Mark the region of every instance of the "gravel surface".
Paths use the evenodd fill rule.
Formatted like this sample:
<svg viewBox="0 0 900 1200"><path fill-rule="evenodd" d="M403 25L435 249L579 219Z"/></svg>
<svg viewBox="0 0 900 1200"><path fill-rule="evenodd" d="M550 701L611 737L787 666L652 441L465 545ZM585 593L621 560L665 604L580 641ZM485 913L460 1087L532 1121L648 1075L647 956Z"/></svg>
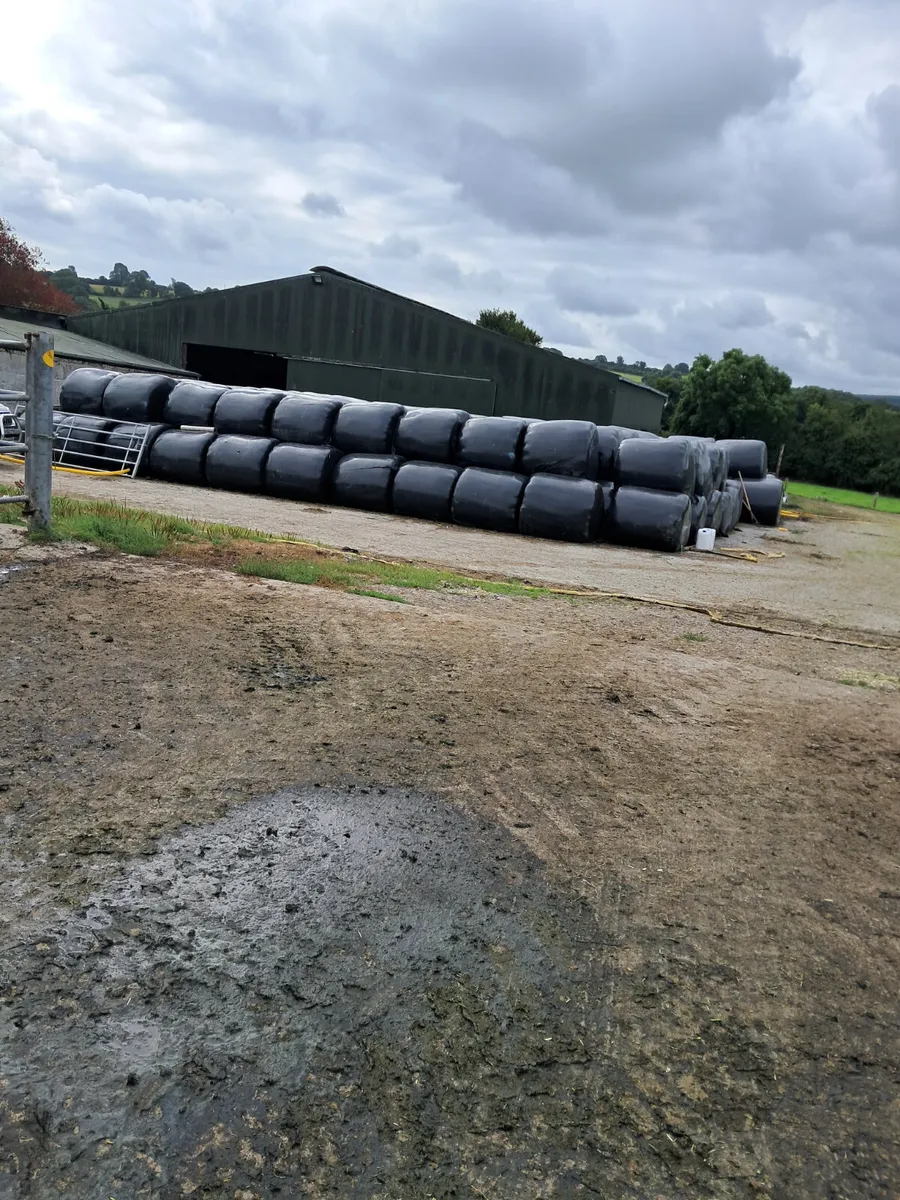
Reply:
<svg viewBox="0 0 900 1200"><path fill-rule="evenodd" d="M784 552L785 558L750 564L693 553L678 556L600 545L581 545L544 541L353 510L175 485L151 480L94 479L57 473L53 483L59 494L106 498L183 517L230 523L263 531L301 537L327 545L446 565L458 570L494 572L527 579L643 594L659 598L702 602L716 608L763 610L854 628L900 632L900 516L856 511L853 520L790 524L788 534L744 528L724 541L724 546ZM17 478L17 468L0 463L0 484Z"/></svg>

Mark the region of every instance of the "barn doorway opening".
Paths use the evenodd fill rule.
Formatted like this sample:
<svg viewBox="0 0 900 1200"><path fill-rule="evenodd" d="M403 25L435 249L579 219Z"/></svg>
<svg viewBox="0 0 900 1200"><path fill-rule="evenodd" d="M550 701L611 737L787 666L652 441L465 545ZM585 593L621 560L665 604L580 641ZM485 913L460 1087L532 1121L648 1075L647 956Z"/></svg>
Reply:
<svg viewBox="0 0 900 1200"><path fill-rule="evenodd" d="M184 343L184 365L187 370L198 373L202 380L234 386L259 387L287 390L287 360L283 356L248 350L192 343Z"/></svg>

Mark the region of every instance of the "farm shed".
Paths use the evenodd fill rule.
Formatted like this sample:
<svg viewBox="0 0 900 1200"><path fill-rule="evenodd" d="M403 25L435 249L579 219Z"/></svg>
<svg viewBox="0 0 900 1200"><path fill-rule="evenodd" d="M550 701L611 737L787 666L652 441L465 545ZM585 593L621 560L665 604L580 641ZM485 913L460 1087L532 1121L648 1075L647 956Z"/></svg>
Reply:
<svg viewBox="0 0 900 1200"><path fill-rule="evenodd" d="M458 407L475 414L587 420L657 431L665 395L551 351L525 345L449 314L328 268L320 266L298 276L110 311L81 314L68 320L69 329L138 354L169 361L214 382L338 394L426 407Z"/></svg>
<svg viewBox="0 0 900 1200"><path fill-rule="evenodd" d="M22 346L27 333L43 330L52 332L54 339L54 403L58 405L60 389L65 378L74 370L81 367L101 367L116 371L162 372L166 374L191 377L193 373L182 368L111 345L107 345L67 328L67 318L31 310L0 307L0 393L25 391L26 371L26 354Z"/></svg>

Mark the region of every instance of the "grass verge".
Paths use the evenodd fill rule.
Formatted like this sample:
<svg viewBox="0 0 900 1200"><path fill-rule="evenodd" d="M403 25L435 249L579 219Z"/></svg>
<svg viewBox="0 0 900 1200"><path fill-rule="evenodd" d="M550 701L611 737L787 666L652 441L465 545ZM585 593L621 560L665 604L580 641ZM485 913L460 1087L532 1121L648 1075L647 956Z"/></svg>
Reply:
<svg viewBox="0 0 900 1200"><path fill-rule="evenodd" d="M879 496L877 504L874 504L874 495L845 489L841 489L812 484L798 483L791 481L788 486L788 507L792 497L832 503L859 508L875 509L880 512L900 513L900 498L888 496Z"/></svg>
<svg viewBox="0 0 900 1200"><path fill-rule="evenodd" d="M469 577L435 567L378 559L339 551L311 543L275 537L246 528L197 522L146 511L107 501L83 501L57 495L52 502L52 531L49 539L80 542L96 546L105 551L149 557L160 557L234 570L246 576L338 589L393 602L408 603L403 597L385 592L379 588L473 590L516 597L537 597L551 594L547 588L533 587L513 580ZM22 513L14 506L0 506L0 523L22 524Z"/></svg>

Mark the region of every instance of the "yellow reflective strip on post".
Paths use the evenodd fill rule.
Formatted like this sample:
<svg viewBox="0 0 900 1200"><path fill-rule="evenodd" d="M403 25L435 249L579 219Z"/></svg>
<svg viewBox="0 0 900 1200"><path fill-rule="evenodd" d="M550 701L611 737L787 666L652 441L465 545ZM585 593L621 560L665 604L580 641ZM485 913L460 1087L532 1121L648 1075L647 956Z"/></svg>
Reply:
<svg viewBox="0 0 900 1200"><path fill-rule="evenodd" d="M54 368L54 352L52 349L45 352L42 357L44 364L49 368Z"/></svg>

